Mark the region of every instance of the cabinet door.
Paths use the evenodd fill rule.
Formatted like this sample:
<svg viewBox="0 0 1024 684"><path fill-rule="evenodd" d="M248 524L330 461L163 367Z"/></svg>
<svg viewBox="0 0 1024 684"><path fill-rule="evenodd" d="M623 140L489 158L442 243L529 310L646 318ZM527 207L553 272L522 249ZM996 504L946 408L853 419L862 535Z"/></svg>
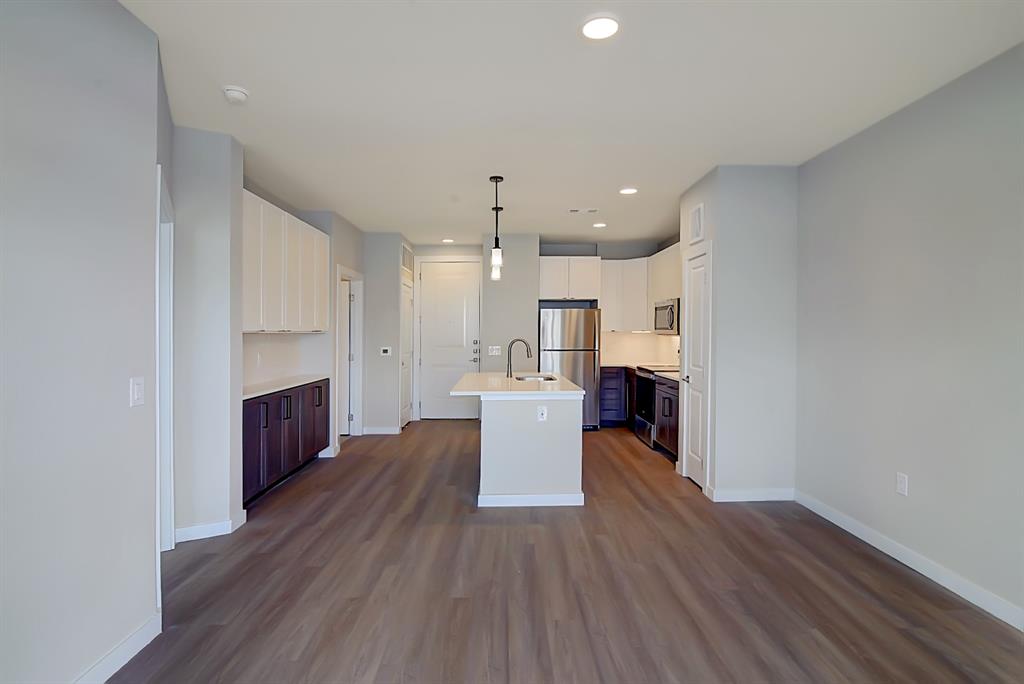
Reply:
<svg viewBox="0 0 1024 684"><path fill-rule="evenodd" d="M284 321L283 330L290 331L296 331L301 330L301 309L302 267L304 226L301 221L285 213L284 284L283 290L284 300Z"/></svg>
<svg viewBox="0 0 1024 684"><path fill-rule="evenodd" d="M678 452L678 395L665 390L659 386L656 390L655 441L674 455Z"/></svg>
<svg viewBox="0 0 1024 684"><path fill-rule="evenodd" d="M242 332L263 331L263 316L261 271L262 237L262 200L251 193L243 189L243 223L242 246L243 259L242 280Z"/></svg>
<svg viewBox="0 0 1024 684"><path fill-rule="evenodd" d="M301 440L302 446L301 453L303 463L317 456L319 452L328 447L330 442L329 433L329 410L328 381L324 380L304 386L299 390L301 394Z"/></svg>
<svg viewBox="0 0 1024 684"><path fill-rule="evenodd" d="M624 421L626 416L626 406L625 381L624 367L606 367L601 369L601 381L599 393L600 418L602 424L612 424Z"/></svg>
<svg viewBox="0 0 1024 684"><path fill-rule="evenodd" d="M299 277L300 283L300 310L298 330L306 332L315 330L317 284L316 280L317 248L317 235L319 231L312 227L300 222L301 230L301 264Z"/></svg>
<svg viewBox="0 0 1024 684"><path fill-rule="evenodd" d="M316 440L316 410L315 406L316 392L316 386L312 384L302 386L296 390L299 397L300 411L300 461L304 463L314 457L318 450L315 448Z"/></svg>
<svg viewBox="0 0 1024 684"><path fill-rule="evenodd" d="M263 490L266 485L264 463L266 447L264 429L269 418L268 411L268 403L261 398L244 401L242 416L243 424L243 478L242 487L243 501L247 501Z"/></svg>
<svg viewBox="0 0 1024 684"><path fill-rule="evenodd" d="M567 257L539 257L539 264L540 275L539 292L539 299L564 299L569 297L569 262Z"/></svg>
<svg viewBox="0 0 1024 684"><path fill-rule="evenodd" d="M627 426L633 428L636 412L636 371L632 368L625 368L625 375L626 416Z"/></svg>
<svg viewBox="0 0 1024 684"><path fill-rule="evenodd" d="M290 472L302 464L301 449L301 428L300 424L301 410L300 404L301 400L299 390L293 389L279 394L281 415L282 468L284 473Z"/></svg>
<svg viewBox="0 0 1024 684"><path fill-rule="evenodd" d="M624 297L624 262L619 260L602 260L600 264L601 270L601 287L599 299L599 307L601 311L601 331L616 331L627 330L623 323L624 317L623 305Z"/></svg>
<svg viewBox="0 0 1024 684"><path fill-rule="evenodd" d="M315 259L316 308L314 314L314 331L325 331L329 329L330 313L331 269L331 252L330 237L320 231L315 231L316 240Z"/></svg>
<svg viewBox="0 0 1024 684"><path fill-rule="evenodd" d="M317 453L327 448L331 445L330 433L330 387L329 380L326 379L316 384L317 393L314 399L314 407L316 412L315 429L315 443Z"/></svg>
<svg viewBox="0 0 1024 684"><path fill-rule="evenodd" d="M599 299L601 290L601 262L600 257L568 257L568 286L570 299Z"/></svg>
<svg viewBox="0 0 1024 684"><path fill-rule="evenodd" d="M284 329L285 230L284 221L284 212L275 206L260 200L262 221L261 282L262 304L262 329L268 331L279 331Z"/></svg>
<svg viewBox="0 0 1024 684"><path fill-rule="evenodd" d="M267 419L264 434L265 449L263 466L265 479L265 487L270 487L280 480L286 471L284 462L283 437L286 405L280 393L261 398L267 403Z"/></svg>
<svg viewBox="0 0 1024 684"><path fill-rule="evenodd" d="M621 330L628 331L641 331L650 330L652 326L649 321L651 310L648 299L647 270L647 258L638 258L621 261L622 269L622 289Z"/></svg>

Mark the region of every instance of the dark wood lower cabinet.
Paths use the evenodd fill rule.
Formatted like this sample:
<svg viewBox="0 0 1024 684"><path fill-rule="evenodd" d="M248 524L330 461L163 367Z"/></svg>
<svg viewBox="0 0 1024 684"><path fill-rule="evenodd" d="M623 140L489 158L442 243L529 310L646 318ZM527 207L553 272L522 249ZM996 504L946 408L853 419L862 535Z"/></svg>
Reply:
<svg viewBox="0 0 1024 684"><path fill-rule="evenodd" d="M626 402L625 367L601 367L601 382L599 393L600 420L602 425L610 426L620 424L625 421L627 416Z"/></svg>
<svg viewBox="0 0 1024 684"><path fill-rule="evenodd" d="M318 453L329 445L329 380L324 380L249 399L243 402L243 501L246 506L276 484L316 457Z"/></svg>
<svg viewBox="0 0 1024 684"><path fill-rule="evenodd" d="M679 417L678 402L678 385L676 381L658 378L656 382L655 401L655 441L675 457L678 451Z"/></svg>
<svg viewBox="0 0 1024 684"><path fill-rule="evenodd" d="M636 372L634 368L626 367L624 372L625 376L626 415L626 424L630 429L634 428L636 412Z"/></svg>

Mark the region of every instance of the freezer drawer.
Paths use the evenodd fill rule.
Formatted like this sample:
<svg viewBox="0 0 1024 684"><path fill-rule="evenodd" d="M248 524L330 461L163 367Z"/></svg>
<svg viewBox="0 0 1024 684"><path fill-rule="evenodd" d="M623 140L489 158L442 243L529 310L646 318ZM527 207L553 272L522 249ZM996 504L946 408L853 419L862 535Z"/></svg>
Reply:
<svg viewBox="0 0 1024 684"><path fill-rule="evenodd" d="M585 390L583 402L583 424L587 427L595 427L599 425L599 377L600 371L597 351L541 351L539 358L539 371L560 374Z"/></svg>

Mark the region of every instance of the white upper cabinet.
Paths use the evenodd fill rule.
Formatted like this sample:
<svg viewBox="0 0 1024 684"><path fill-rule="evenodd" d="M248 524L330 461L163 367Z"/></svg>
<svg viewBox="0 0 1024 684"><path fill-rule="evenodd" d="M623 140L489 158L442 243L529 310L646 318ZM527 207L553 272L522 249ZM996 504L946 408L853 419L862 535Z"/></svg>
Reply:
<svg viewBox="0 0 1024 684"><path fill-rule="evenodd" d="M568 278L569 299L599 299L601 289L601 262L600 257L568 257L569 278Z"/></svg>
<svg viewBox="0 0 1024 684"><path fill-rule="evenodd" d="M263 307L261 286L262 270L261 264L263 247L262 232L262 210L261 203L255 195L246 191L243 194L243 240L242 244L243 260L243 272L242 276L243 300L242 325L245 332L263 330Z"/></svg>
<svg viewBox="0 0 1024 684"><path fill-rule="evenodd" d="M329 236L247 191L243 191L243 332L310 332L327 330L329 321L330 263L330 241Z"/></svg>
<svg viewBox="0 0 1024 684"><path fill-rule="evenodd" d="M540 275L539 292L539 299L596 299L600 298L601 282L601 262L599 257L560 257L542 256L539 260Z"/></svg>
<svg viewBox="0 0 1024 684"><path fill-rule="evenodd" d="M539 299L563 299L568 298L569 286L569 270L567 257L555 257L541 256L539 260L540 281L539 286Z"/></svg>
<svg viewBox="0 0 1024 684"><path fill-rule="evenodd" d="M601 331L619 331L624 330L623 315L623 261L617 260L601 260L601 289L599 299L599 307L601 311Z"/></svg>
<svg viewBox="0 0 1024 684"><path fill-rule="evenodd" d="M604 260L600 261L601 273L601 288L599 303L601 311L602 331L641 331L648 330L647 265L646 257L626 260Z"/></svg>
<svg viewBox="0 0 1024 684"><path fill-rule="evenodd" d="M678 243L652 255L649 259L649 299L651 304L659 301L681 297L682 285L682 272L681 253Z"/></svg>

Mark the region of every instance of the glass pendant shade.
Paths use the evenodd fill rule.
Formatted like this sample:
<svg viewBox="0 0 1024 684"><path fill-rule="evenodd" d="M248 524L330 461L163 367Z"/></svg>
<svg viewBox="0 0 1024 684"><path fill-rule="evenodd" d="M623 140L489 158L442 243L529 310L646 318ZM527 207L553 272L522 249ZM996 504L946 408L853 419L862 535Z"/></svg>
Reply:
<svg viewBox="0 0 1024 684"><path fill-rule="evenodd" d="M493 281L499 281L501 278L501 268L498 264L491 267L491 272L490 279Z"/></svg>
<svg viewBox="0 0 1024 684"><path fill-rule="evenodd" d="M501 247L496 247L491 250L491 267L499 267L503 265L502 252Z"/></svg>

